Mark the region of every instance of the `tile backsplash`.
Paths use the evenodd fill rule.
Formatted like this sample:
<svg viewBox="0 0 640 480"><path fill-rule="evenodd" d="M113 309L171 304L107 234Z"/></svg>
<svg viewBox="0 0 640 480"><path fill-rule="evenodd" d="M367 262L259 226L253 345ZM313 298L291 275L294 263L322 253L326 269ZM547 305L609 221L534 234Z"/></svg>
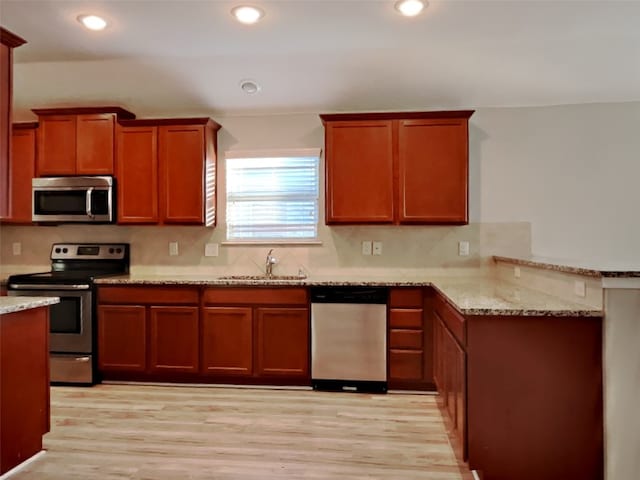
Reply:
<svg viewBox="0 0 640 480"><path fill-rule="evenodd" d="M329 274L344 271L373 271L457 268L465 269L487 266L491 255L525 255L531 253L531 225L526 222L507 223L474 223L464 226L319 226L319 244L273 245L265 244L255 245L225 244L225 232L223 226L213 229L201 227L157 226L73 225L49 226L1 226L0 231L0 261L3 271L21 270L27 267L48 266L51 243L59 242L127 242L131 244L131 272L167 273L256 274L263 272L266 253L272 247L278 262L273 271L280 274L296 274L301 268L308 274ZM362 255L362 241L382 242L382 256ZM204 256L206 243L219 243L219 256L210 257ZM469 242L469 256L458 256L459 241ZM178 242L179 256L169 256L169 242ZM21 255L13 255L13 243L21 243Z"/></svg>

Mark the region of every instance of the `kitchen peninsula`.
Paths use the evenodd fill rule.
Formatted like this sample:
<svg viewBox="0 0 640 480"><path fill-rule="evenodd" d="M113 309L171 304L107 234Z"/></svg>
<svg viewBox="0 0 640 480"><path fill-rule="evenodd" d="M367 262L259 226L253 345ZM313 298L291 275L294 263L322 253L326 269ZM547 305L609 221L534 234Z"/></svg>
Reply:
<svg viewBox="0 0 640 480"><path fill-rule="evenodd" d="M42 450L42 436L49 431L49 391L48 306L59 302L58 297L0 297L0 475L10 470Z"/></svg>
<svg viewBox="0 0 640 480"><path fill-rule="evenodd" d="M487 478L552 479L569 478L602 479L603 464L601 307L573 302L508 282L487 274L461 278L390 275L382 277L344 276L275 279L246 277L222 278L209 275L164 276L135 274L98 279L100 351L112 353L107 362L100 360L106 378L135 380L176 381L214 383L264 383L310 385L307 363L296 369L278 363L281 372L298 372L294 375L273 377L260 368L261 352L283 351L267 344L272 336L258 333L265 327L259 314L251 321L251 310L306 311L307 304L299 300L311 286L375 285L389 287L388 368L390 389L410 385L435 386L457 457L469 462L470 468L484 471ZM246 343L258 342L254 349L247 346L245 358L235 351L224 359L225 375L221 375L222 366L208 363L215 345L237 344L240 320L249 332ZM235 321L224 320L229 329L216 328L210 305L218 312L235 313ZM127 337L127 345L107 344L123 337L113 332L125 326L137 335ZM302 335L285 344L310 352L309 337ZM162 337L173 338L184 352L165 348ZM275 363L298 354L268 357ZM417 315L421 323L403 324ZM253 372L251 358L260 358ZM251 327L259 331L252 338ZM281 336L291 334L280 328ZM137 298L147 298L143 306ZM248 317L237 316L246 310Z"/></svg>

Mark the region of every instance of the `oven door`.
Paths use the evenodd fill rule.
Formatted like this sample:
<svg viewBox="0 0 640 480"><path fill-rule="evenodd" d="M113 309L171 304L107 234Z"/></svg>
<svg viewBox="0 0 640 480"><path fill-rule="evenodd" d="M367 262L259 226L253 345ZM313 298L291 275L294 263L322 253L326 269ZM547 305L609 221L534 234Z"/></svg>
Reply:
<svg viewBox="0 0 640 480"><path fill-rule="evenodd" d="M51 353L81 353L91 354L93 333L92 328L92 292L89 285L19 285L11 284L7 295L14 296L52 296L60 298L60 303L50 306L50 327L49 348Z"/></svg>

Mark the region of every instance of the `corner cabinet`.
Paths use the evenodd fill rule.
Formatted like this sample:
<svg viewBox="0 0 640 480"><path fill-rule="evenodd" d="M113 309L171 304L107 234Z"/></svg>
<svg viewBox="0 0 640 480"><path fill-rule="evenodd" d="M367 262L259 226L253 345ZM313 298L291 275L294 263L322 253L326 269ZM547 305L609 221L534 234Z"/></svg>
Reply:
<svg viewBox="0 0 640 480"><path fill-rule="evenodd" d="M602 360L602 321L601 317L501 315L462 315L440 294L433 290L429 304L434 318L434 374L439 396L439 402L456 454L467 461L471 469L481 471L485 478L497 480L562 480L566 479L599 480L604 479Z"/></svg>
<svg viewBox="0 0 640 480"><path fill-rule="evenodd" d="M184 118L178 119L133 120L120 122L116 130L116 174L118 181L118 224L173 224L214 226L216 221L216 169L217 131L221 126L209 118Z"/></svg>
<svg viewBox="0 0 640 480"><path fill-rule="evenodd" d="M11 199L10 196L10 185L11 171L10 162L12 137L11 139L12 123L12 98L13 76L13 49L22 45L27 41L10 32L0 26L0 218L7 218L10 214Z"/></svg>
<svg viewBox="0 0 640 480"><path fill-rule="evenodd" d="M372 113L354 114L328 114L320 115L325 127L325 165L326 171L325 212L327 224L466 224L468 220L468 120L474 111L445 111L441 112Z"/></svg>
<svg viewBox="0 0 640 480"><path fill-rule="evenodd" d="M32 110L39 118L38 145L38 154L36 164L36 175L41 176L68 175L114 175L115 129L116 119L135 119L134 114L119 107L81 107L79 108L66 108L36 109Z"/></svg>

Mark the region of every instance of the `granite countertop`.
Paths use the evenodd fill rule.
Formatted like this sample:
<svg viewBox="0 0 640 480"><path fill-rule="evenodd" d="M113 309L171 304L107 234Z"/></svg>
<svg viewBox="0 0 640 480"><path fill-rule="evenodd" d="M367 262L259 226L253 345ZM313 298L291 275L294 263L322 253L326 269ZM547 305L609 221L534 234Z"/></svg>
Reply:
<svg viewBox="0 0 640 480"><path fill-rule="evenodd" d="M563 272L597 277L614 278L640 278L640 265L628 265L614 264L603 262L582 262L575 260L564 260L538 256L518 257L494 256L495 260L519 265L528 266Z"/></svg>
<svg viewBox="0 0 640 480"><path fill-rule="evenodd" d="M499 281L489 276L463 277L418 275L410 276L403 275L367 276L362 275L340 276L311 276L307 278L271 279L227 279L212 275L184 275L176 276L148 274L144 275L129 275L97 279L96 283L101 285L178 286L328 286L332 285L351 286L433 286L444 295L451 305L464 315L508 315L531 316L603 316L602 308L581 305L505 282Z"/></svg>
<svg viewBox="0 0 640 480"><path fill-rule="evenodd" d="M17 296L0 296L0 314L7 314L19 311L56 304L60 302L59 297L39 297Z"/></svg>

